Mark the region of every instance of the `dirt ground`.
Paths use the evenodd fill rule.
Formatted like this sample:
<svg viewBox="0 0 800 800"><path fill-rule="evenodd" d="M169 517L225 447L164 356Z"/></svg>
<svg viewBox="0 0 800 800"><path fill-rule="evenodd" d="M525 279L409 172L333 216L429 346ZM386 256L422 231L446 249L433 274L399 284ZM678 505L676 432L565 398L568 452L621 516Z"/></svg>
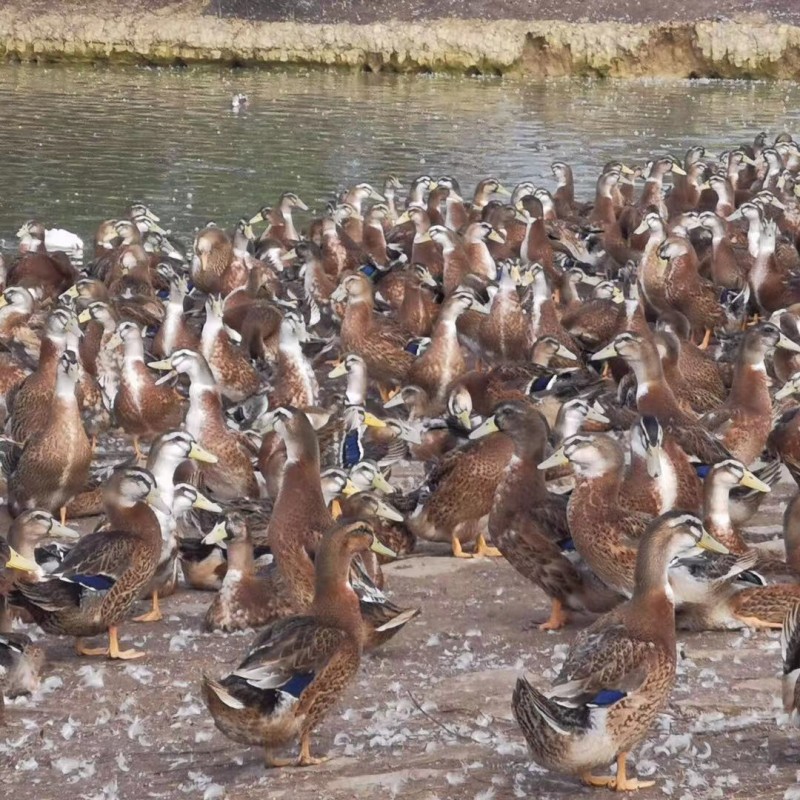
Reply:
<svg viewBox="0 0 800 800"><path fill-rule="evenodd" d="M536 683L547 686L578 626L556 633L540 632L533 623L546 617L544 598L501 560L457 560L430 546L420 552L387 568L391 595L405 605L419 604L424 612L380 652L364 657L360 675L314 739L315 752L333 757L326 765L300 770L265 771L259 750L233 744L216 730L200 699L198 681L203 671L219 677L236 664L254 634L204 634L198 629L211 595L183 590L165 601L166 619L158 624L123 626L123 643L147 650L145 659L124 663L74 657L70 642L34 634L47 645L49 660L42 688L32 697L10 701L7 726L0 734L0 797L21 800L98 800L193 797L208 800L396 798L420 800L601 797L612 796L531 765L509 706L516 675L526 669ZM657 781L655 788L638 793L640 798L799 798L800 732L787 726L779 701L780 652L777 632L682 633L680 677L668 709L646 742L634 753L630 770ZM772 539L779 532L781 510L792 488L784 483L757 517L754 540Z"/></svg>

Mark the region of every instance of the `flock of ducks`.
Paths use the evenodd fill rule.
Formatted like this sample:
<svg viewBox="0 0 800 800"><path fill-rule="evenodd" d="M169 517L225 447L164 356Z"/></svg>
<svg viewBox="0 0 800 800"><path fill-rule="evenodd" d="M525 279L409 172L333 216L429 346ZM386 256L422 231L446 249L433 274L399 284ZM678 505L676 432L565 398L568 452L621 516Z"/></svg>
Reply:
<svg viewBox="0 0 800 800"><path fill-rule="evenodd" d="M319 216L296 222L309 208L292 191L229 231L211 222L196 234L188 259L144 204L99 225L85 271L45 245L45 226L32 219L19 229L19 253L2 264L0 404L6 432L0 446L11 527L1 545L0 687L11 695L33 687L44 657L18 624L34 623L48 634L74 637L78 655L129 659L145 655L120 646L120 627L140 599L151 603L141 622L161 620L161 604L180 584L213 594L203 624L210 631L258 630L240 664L225 676L202 676L203 698L219 729L234 741L263 747L267 766L316 764L309 738L357 672L362 652L383 646L420 612L387 599L381 564L414 551L417 540L446 543L456 558L502 557L549 598L548 630L592 618L578 633L560 674L546 691L521 677L513 693L513 711L537 763L595 785L626 791L649 785L626 775L626 753L645 736L676 683L676 629L783 628L785 706L796 715L800 704L800 498L785 508L785 555L749 542L745 527L784 470L800 479L800 295L800 150L789 134L755 140L712 157L700 146L638 166L613 161L602 168L593 203L576 200L570 166L556 162L550 189L522 181L510 191L493 178L481 180L468 203L454 177L419 176L403 193L399 179L348 187ZM101 514L96 531L79 537L66 521ZM389 482L398 466L422 479L404 493ZM286 761L276 751L297 740L299 757ZM615 760L615 776L592 775ZM105 633L107 647L86 644Z"/></svg>

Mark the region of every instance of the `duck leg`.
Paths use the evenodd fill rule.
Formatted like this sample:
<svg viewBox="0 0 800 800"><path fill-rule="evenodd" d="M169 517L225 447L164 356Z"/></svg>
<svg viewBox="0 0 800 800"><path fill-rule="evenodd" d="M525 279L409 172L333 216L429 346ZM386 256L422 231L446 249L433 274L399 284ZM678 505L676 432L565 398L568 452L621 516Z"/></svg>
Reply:
<svg viewBox="0 0 800 800"><path fill-rule="evenodd" d="M378 388L382 403L385 403L392 397L394 393L391 388L379 382Z"/></svg>
<svg viewBox="0 0 800 800"><path fill-rule="evenodd" d="M267 769L282 768L295 765L296 760L294 759L279 758L273 755L271 748L265 745L264 754L265 765Z"/></svg>
<svg viewBox="0 0 800 800"><path fill-rule="evenodd" d="M311 766L320 764L329 760L329 757L313 757L310 752L310 731L302 733L300 754L295 764L297 766Z"/></svg>
<svg viewBox="0 0 800 800"><path fill-rule="evenodd" d="M759 619L758 617L741 615L734 612L734 616L749 627L756 629L782 629L783 623L779 622L775 622Z"/></svg>
<svg viewBox="0 0 800 800"><path fill-rule="evenodd" d="M108 656L112 659L119 659L126 660L139 658L145 656L144 652L132 650L127 650L123 651L119 649L118 634L117 626L113 625L108 628L109 643Z"/></svg>
<svg viewBox="0 0 800 800"><path fill-rule="evenodd" d="M633 791L655 785L655 781L640 781L637 779L627 778L626 769L626 762L627 752L621 752L617 758L617 774L614 776L594 776L588 773L581 776L582 780L586 785L600 787L606 787L614 791Z"/></svg>
<svg viewBox="0 0 800 800"><path fill-rule="evenodd" d="M451 543L452 549L452 555L457 558L473 558L472 554L465 553L462 548L460 540L457 536L453 535Z"/></svg>
<svg viewBox="0 0 800 800"><path fill-rule="evenodd" d="M714 331L710 328L706 328L705 331L704 337L702 341L698 347L702 350L707 349L710 343L711 337Z"/></svg>
<svg viewBox="0 0 800 800"><path fill-rule="evenodd" d="M145 457L140 448L139 443L139 437L135 434L133 437L133 446L134 450L137 460L144 460Z"/></svg>
<svg viewBox="0 0 800 800"><path fill-rule="evenodd" d="M88 648L84 645L82 636L75 639L75 645L74 645L76 654L84 656L106 656L110 653L108 648Z"/></svg>
<svg viewBox="0 0 800 800"><path fill-rule="evenodd" d="M502 557L502 553L498 548L487 545L483 534L479 534L477 538L473 554L474 557L486 556L487 557Z"/></svg>
<svg viewBox="0 0 800 800"><path fill-rule="evenodd" d="M66 505L61 507L60 508L60 521L62 526L66 526L67 509Z"/></svg>
<svg viewBox="0 0 800 800"><path fill-rule="evenodd" d="M539 625L540 630L558 630L564 627L569 620L569 614L565 611L563 603L554 597L551 601L551 611L550 616L547 621Z"/></svg>
<svg viewBox="0 0 800 800"><path fill-rule="evenodd" d="M150 611L142 615L133 618L133 621L138 622L152 622L159 621L164 618L160 609L158 591L152 591L152 607Z"/></svg>

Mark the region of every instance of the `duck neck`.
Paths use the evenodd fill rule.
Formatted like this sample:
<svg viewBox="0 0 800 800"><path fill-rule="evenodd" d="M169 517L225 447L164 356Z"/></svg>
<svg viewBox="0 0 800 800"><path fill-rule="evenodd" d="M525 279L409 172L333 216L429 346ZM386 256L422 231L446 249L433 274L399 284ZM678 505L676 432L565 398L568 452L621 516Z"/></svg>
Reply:
<svg viewBox="0 0 800 800"><path fill-rule="evenodd" d="M712 475L704 484L703 510L704 514L704 525L709 533L724 544L732 527L729 511L729 486L718 480Z"/></svg>
<svg viewBox="0 0 800 800"><path fill-rule="evenodd" d="M318 620L346 631L360 643L362 639L362 626L359 600L349 581L350 557L347 553L334 553L329 550L330 541L323 541L315 565L315 581L314 600L310 611Z"/></svg>
<svg viewBox="0 0 800 800"><path fill-rule="evenodd" d="M254 555L252 542L248 537L237 539L228 544L227 550L228 572L238 571L241 574L246 576L253 575L255 571Z"/></svg>
<svg viewBox="0 0 800 800"><path fill-rule="evenodd" d="M634 577L634 589L629 609L636 609L636 615L642 622L651 637L660 639L671 648L674 656L675 638L674 609L674 596L669 583L668 573L670 562L670 554L652 537L641 541L639 546ZM652 620L658 620L658 624L654 626Z"/></svg>

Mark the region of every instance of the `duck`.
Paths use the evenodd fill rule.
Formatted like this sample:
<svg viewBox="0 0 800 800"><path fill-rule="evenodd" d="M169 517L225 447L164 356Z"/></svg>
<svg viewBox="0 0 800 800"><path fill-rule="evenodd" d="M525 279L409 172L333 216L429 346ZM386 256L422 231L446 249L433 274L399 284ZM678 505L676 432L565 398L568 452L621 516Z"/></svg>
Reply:
<svg viewBox="0 0 800 800"><path fill-rule="evenodd" d="M22 513L13 520L6 536L9 545L24 558L37 565L37 569L26 577L33 579L40 579L58 567L69 549L69 545L65 545L60 541L45 545L41 543L56 536L61 540L76 541L81 537L78 532L62 524L49 513L38 509L33 509Z"/></svg>
<svg viewBox="0 0 800 800"><path fill-rule="evenodd" d="M47 318L41 340L38 363L34 372L25 379L7 399L9 414L7 425L7 431L16 442L23 444L30 435L42 429L48 421L58 368L59 359L66 347L68 330L77 326L77 319L66 309L58 308L53 310Z"/></svg>
<svg viewBox="0 0 800 800"><path fill-rule="evenodd" d="M193 284L201 291L209 295L219 293L222 287L222 279L230 264L233 259L233 244L226 232L212 223L210 223L196 234L193 247L194 253L190 273Z"/></svg>
<svg viewBox="0 0 800 800"><path fill-rule="evenodd" d="M78 274L66 254L60 251L49 252L45 244L46 231L44 225L36 220L27 220L16 233L19 242L20 257L8 270L7 282L9 286L23 286L31 290L38 299L54 300L76 281Z"/></svg>
<svg viewBox="0 0 800 800"><path fill-rule="evenodd" d="M540 691L523 675L517 681L512 697L512 710L535 762L555 772L579 776L584 784L620 791L635 791L655 784L627 776L627 753L645 737L669 699L676 677L677 650L675 628L675 608L668 577L669 566L674 558L700 550L718 551L722 547L707 534L698 518L682 511L673 511L654 519L643 533L637 555L632 598L608 612L578 634L557 677L547 694ZM617 773L609 777L592 775L593 770L616 760Z"/></svg>
<svg viewBox="0 0 800 800"><path fill-rule="evenodd" d="M253 470L251 446L245 437L228 427L222 409L221 399L211 370L202 355L192 350L183 349L175 352L168 359L152 362L147 366L153 369L164 371L171 375L186 374L189 378L189 407L184 420L184 427L202 448L217 458L215 463L204 463L200 469L200 482L210 494L212 500L226 501L244 498L259 499L260 489Z"/></svg>
<svg viewBox="0 0 800 800"><path fill-rule="evenodd" d="M346 488L343 492L344 496L338 503L338 512L331 514L337 519L341 517L365 520L372 526L379 540L399 557L414 552L416 541L414 535L405 524L404 516L388 502L377 491L356 491L354 485L352 491ZM383 557L378 560L384 564L387 557Z"/></svg>
<svg viewBox="0 0 800 800"><path fill-rule="evenodd" d="M203 545L213 545L225 541L227 567L220 587L205 615L204 628L208 631L220 630L227 632L260 627L273 621L280 616L279 595L282 591L279 575L272 569L267 577L256 573L253 544L245 517L237 511L226 513L225 520L217 524L203 540Z"/></svg>
<svg viewBox="0 0 800 800"><path fill-rule="evenodd" d="M392 556L392 552L378 541L369 525L357 520L334 525L322 538L316 560L314 596L307 613L282 619L261 631L238 668L221 680L203 676L203 696L217 727L233 741L263 748L267 768L318 764L326 759L313 756L310 750L310 735L357 673L364 644L358 598L348 580L354 555L369 552ZM298 739L301 752L296 760L279 759L274 754L274 749Z"/></svg>
<svg viewBox="0 0 800 800"><path fill-rule="evenodd" d="M185 301L189 291L188 281L184 276L173 273L169 279L169 293L165 303L165 308L163 321L159 327L153 340L152 351L155 356L162 359L169 356L178 349L200 349L200 340L196 331L191 328L186 319Z"/></svg>
<svg viewBox="0 0 800 800"><path fill-rule="evenodd" d="M783 620L781 631L782 680L782 703L785 712L790 715L791 722L796 726L800 723L800 684L797 679L800 675L800 602L794 604Z"/></svg>
<svg viewBox="0 0 800 800"><path fill-rule="evenodd" d="M117 508L109 508L109 520L113 529L81 538L50 578L36 583L20 583L10 602L26 610L47 634L74 636L76 654L127 660L145 656L145 652L119 649L118 626L154 575L161 554L162 540L159 523L149 503L159 504L154 477L142 468L123 467L116 469L106 490ZM86 648L83 639L108 632L108 648Z"/></svg>
<svg viewBox="0 0 800 800"><path fill-rule="evenodd" d="M76 383L78 367L77 355L72 350L65 350L59 358L56 379L47 422L43 427L29 436L22 447L14 447L7 465L9 501L9 510L14 518L26 510L40 509L53 513L59 512L64 525L67 504L87 484L92 456L92 449L81 419L76 393Z"/></svg>
<svg viewBox="0 0 800 800"><path fill-rule="evenodd" d="M273 388L269 397L270 406L293 406L299 408L309 408L319 405L319 387L312 364L302 350L302 343L309 339L303 319L296 314L289 312L282 317L277 362L274 368Z"/></svg>
<svg viewBox="0 0 800 800"><path fill-rule="evenodd" d="M261 382L259 375L244 352L235 346L224 324L224 310L221 296L211 296L206 303L206 319L202 330L200 351L206 361L217 384L219 391L224 398L234 403L239 402L260 390Z"/></svg>
<svg viewBox="0 0 800 800"><path fill-rule="evenodd" d="M5 696L13 698L23 694L30 694L39 688L41 671L45 661L45 651L34 643L29 636L21 632L0 632L0 728L5 724ZM0 552L0 563L4 557Z"/></svg>
<svg viewBox="0 0 800 800"><path fill-rule="evenodd" d="M372 291L368 281L363 275L355 274L345 277L333 296L339 301L347 301L340 336L343 351L358 354L366 362L369 373L383 388L383 400L388 399L387 387L395 387L405 383L414 357L405 347L408 340L406 333L389 322L377 319L374 314Z"/></svg>
<svg viewBox="0 0 800 800"><path fill-rule="evenodd" d="M570 532L567 522L567 497L548 493L543 472L537 468L543 460L548 438L548 427L542 415L529 405L518 401L507 401L498 405L492 414L471 434L471 438L479 438L495 431L502 431L513 441L515 455L509 462L498 485L488 521L488 533L498 550L517 571L542 589L551 601L550 618L539 627L544 630L557 630L567 623L569 610L607 611L618 601L619 597L570 560L564 552L569 549Z"/></svg>
<svg viewBox="0 0 800 800"><path fill-rule="evenodd" d="M134 323L127 321L119 324L117 335L122 342L124 349L118 390L114 399L113 409L118 424L125 432L133 437L133 448L138 459L144 458L139 444L143 440L148 441L181 425L184 418L184 407L182 398L172 386L161 384L144 362L144 344L139 326Z"/></svg>
<svg viewBox="0 0 800 800"><path fill-rule="evenodd" d="M773 426L772 405L766 372L765 359L767 353L776 347L792 352L800 352L800 346L790 339L771 323L760 323L746 330L741 342L734 371L734 379L730 393L724 405L705 415L701 421L719 437L723 445L733 456L748 466L763 452Z"/></svg>
<svg viewBox="0 0 800 800"><path fill-rule="evenodd" d="M421 487L419 503L407 520L408 526L418 539L449 542L454 557L466 558L497 555L496 549L487 546L488 520L497 487L505 469L514 452L514 442L502 432L498 431L470 441L444 454L428 473ZM462 543L475 542L474 553L464 553ZM476 428L469 436L474 437L480 428Z"/></svg>

